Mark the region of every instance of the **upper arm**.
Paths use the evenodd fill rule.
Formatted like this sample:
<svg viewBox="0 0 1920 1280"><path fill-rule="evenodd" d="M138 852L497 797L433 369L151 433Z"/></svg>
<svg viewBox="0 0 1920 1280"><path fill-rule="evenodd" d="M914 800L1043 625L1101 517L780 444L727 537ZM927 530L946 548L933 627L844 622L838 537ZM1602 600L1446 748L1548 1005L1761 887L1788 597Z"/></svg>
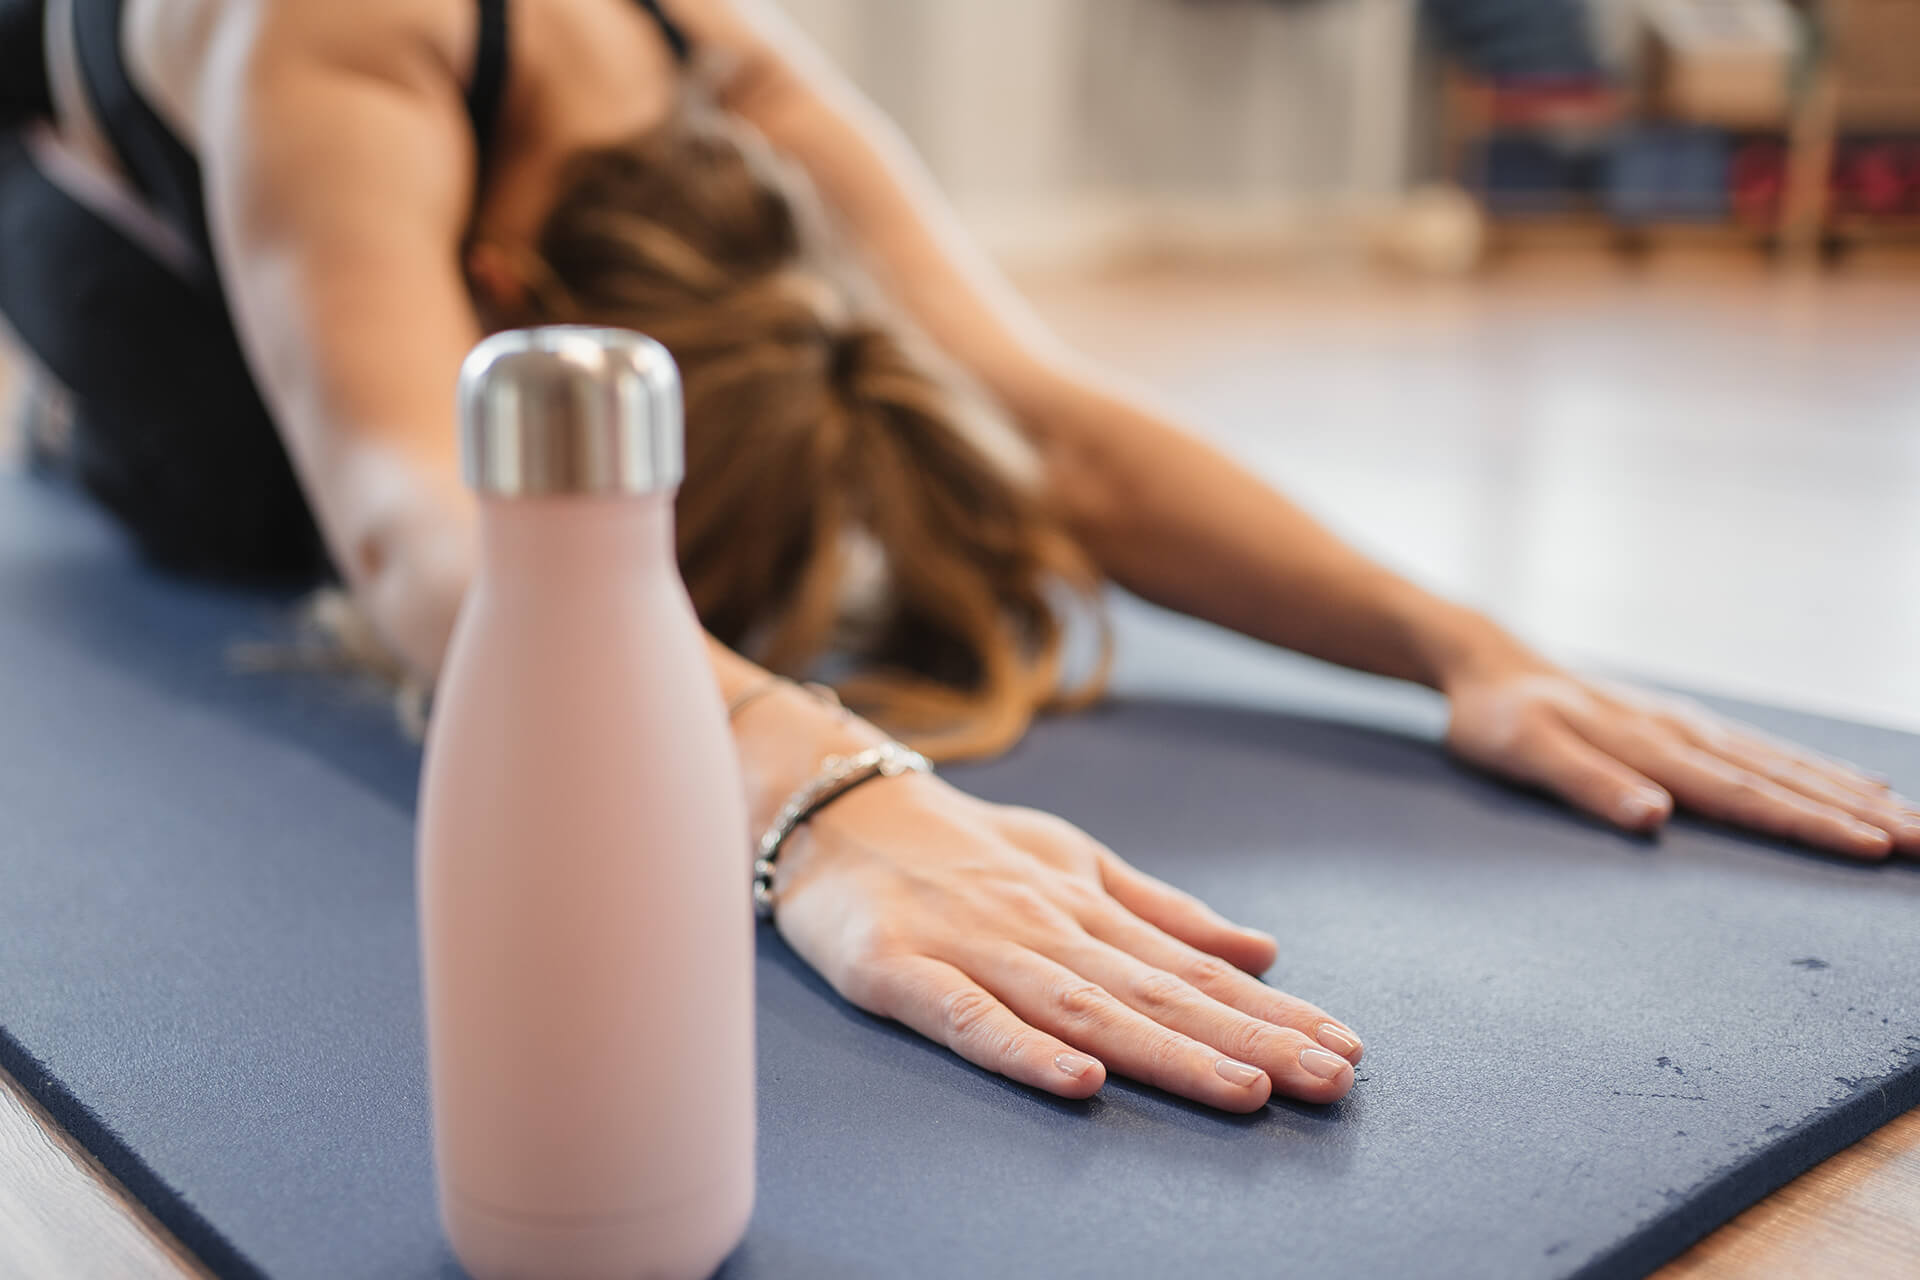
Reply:
<svg viewBox="0 0 1920 1280"><path fill-rule="evenodd" d="M458 258L472 200L473 147L458 85L432 29L412 23L405 4L294 0L251 7L253 26L225 33L214 57L202 149L211 229L243 344L334 554L351 580L364 568L362 544L416 501L407 484L368 484L369 471L406 475L427 486L453 483L454 385L459 361L480 335Z"/></svg>
<svg viewBox="0 0 1920 1280"><path fill-rule="evenodd" d="M1070 357L969 235L903 136L773 5L763 0L675 0L672 11L684 20L697 47L720 48L734 67L723 89L723 104L755 126L774 146L800 163L879 279L927 333L1021 415L1031 431L1038 397Z"/></svg>

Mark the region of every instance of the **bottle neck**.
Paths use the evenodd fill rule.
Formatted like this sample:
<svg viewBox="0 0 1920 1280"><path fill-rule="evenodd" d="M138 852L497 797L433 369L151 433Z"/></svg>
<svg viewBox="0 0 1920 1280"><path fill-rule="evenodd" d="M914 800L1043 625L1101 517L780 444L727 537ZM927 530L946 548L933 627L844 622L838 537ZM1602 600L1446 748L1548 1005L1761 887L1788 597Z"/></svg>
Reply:
<svg viewBox="0 0 1920 1280"><path fill-rule="evenodd" d="M484 581L497 587L535 586L578 575L639 576L661 570L675 572L672 491L641 495L603 496L570 495L526 497L478 496L479 570Z"/></svg>

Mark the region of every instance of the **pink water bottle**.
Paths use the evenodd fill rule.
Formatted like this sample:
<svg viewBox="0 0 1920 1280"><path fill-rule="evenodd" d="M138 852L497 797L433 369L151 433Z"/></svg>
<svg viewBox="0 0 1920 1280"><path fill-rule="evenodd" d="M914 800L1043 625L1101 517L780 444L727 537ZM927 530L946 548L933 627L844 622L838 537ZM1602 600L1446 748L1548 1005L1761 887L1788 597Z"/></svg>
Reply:
<svg viewBox="0 0 1920 1280"><path fill-rule="evenodd" d="M436 1171L442 1222L455 1254L476 1280L529 1277L592 1280L707 1276L741 1240L752 1207L755 1116L751 916L744 793L721 699L675 559L671 501L684 468L678 375L664 347L628 331L555 327L497 334L468 356L459 384L463 471L479 497L480 554L441 675L426 751L418 825L418 875Z"/></svg>

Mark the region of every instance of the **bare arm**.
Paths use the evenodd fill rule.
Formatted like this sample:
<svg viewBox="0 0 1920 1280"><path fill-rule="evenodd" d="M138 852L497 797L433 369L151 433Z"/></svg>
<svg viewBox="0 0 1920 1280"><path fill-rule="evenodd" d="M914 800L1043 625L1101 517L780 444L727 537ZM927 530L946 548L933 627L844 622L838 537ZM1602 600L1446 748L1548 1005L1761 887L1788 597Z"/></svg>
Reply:
<svg viewBox="0 0 1920 1280"><path fill-rule="evenodd" d="M1850 768L1716 720L1695 707L1602 687L1561 672L1485 617L1435 596L1355 551L1298 507L1136 394L1064 349L971 242L900 135L765 0L678 0L700 40L728 50L739 59L727 103L803 164L892 294L927 332L999 397L1042 451L1052 485L1083 542L1109 576L1148 599L1274 643L1371 672L1419 681L1451 697L1450 746L1476 763L1548 789L1607 821L1640 831L1659 826L1676 800L1714 817L1870 859L1898 849L1920 856L1920 812Z"/></svg>
<svg viewBox="0 0 1920 1280"><path fill-rule="evenodd" d="M1079 536L1109 577L1151 600L1275 643L1370 671L1439 686L1447 667L1501 637L1496 627L1424 591L1357 553L1293 503L1058 341L967 236L898 131L842 79L771 6L750 0L680 0L697 36L738 51L741 69L729 87L728 104L803 164L885 286L928 334L996 394L1044 453L1052 486L1065 503Z"/></svg>
<svg viewBox="0 0 1920 1280"><path fill-rule="evenodd" d="M243 344L334 559L382 634L417 671L435 672L470 570L471 503L457 483L453 433L455 376L460 360L480 335L459 269L457 251L472 196L472 144L454 79L433 29L419 14L395 14L373 33L353 29L368 16L357 5L260 5L219 35L207 81L203 147L210 223Z"/></svg>
<svg viewBox="0 0 1920 1280"><path fill-rule="evenodd" d="M371 31L365 6L290 3L270 7L263 26L228 33L214 92L229 95L225 108L203 113L226 124L206 141L210 217L244 342L330 549L375 625L418 671L434 673L472 571L474 502L456 475L455 390L459 364L482 333L457 259L473 197L474 156L458 73L442 49L465 47L471 34L434 25L446 6L422 5ZM829 716L800 714L781 727L755 761L761 807L778 802L771 793L812 769ZM724 696L733 696L766 674L716 642L709 650Z"/></svg>
<svg viewBox="0 0 1920 1280"><path fill-rule="evenodd" d="M454 429L456 369L479 333L457 258L472 198L472 146L448 49L470 48L470 34L433 23L471 7L423 0L284 0L254 8L264 26L226 33L208 119L228 122L206 144L212 223L244 341L332 551L373 621L420 671L435 671L471 571L473 504L456 479ZM1189 898L1136 872L1063 822L971 799L934 777L907 777L868 784L798 834L780 863L781 930L850 1000L911 1025L991 1069L1071 1097L1099 1089L1107 1063L1187 1096L1239 1111L1260 1107L1274 1090L1326 1102L1349 1089L1359 1041L1315 1007L1274 992L1217 958L1258 971L1272 962L1273 939L1229 924ZM849 752L882 739L879 730L789 687L752 703L734 727L756 830L830 752ZM1020 903L1036 918L1021 940L1060 958L1023 973L996 971L951 943L958 912L973 922L967 941L1006 939ZM766 674L711 640L708 653L723 694L731 700ZM1094 979L1140 984L1145 977L1161 995L1146 1013L1091 985ZM1052 998L1070 964L1085 967L1068 1008ZM1088 925L1125 932L1118 946L1095 941ZM741 894L749 892L748 851L740 850Z"/></svg>

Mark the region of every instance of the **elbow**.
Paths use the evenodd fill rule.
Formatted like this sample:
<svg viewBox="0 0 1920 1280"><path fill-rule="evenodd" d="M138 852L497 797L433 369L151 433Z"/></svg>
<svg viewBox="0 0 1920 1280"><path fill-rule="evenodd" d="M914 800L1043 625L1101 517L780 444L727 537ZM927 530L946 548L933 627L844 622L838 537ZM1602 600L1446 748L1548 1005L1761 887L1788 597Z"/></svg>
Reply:
<svg viewBox="0 0 1920 1280"><path fill-rule="evenodd" d="M471 577L471 556L464 539L447 529L420 531L376 523L355 531L343 541L341 562L359 618L367 658L384 653L386 669L430 683L438 677L461 601Z"/></svg>
<svg viewBox="0 0 1920 1280"><path fill-rule="evenodd" d="M458 610L472 575L474 551L473 512L450 482L441 482L435 468L424 467L384 448L359 447L322 454L309 471L308 491L335 562L342 575L368 649L367 657L384 653L386 671L430 682L439 672Z"/></svg>
<svg viewBox="0 0 1920 1280"><path fill-rule="evenodd" d="M407 554L388 555L367 582L363 593L371 623L412 675L431 683L438 676L470 575L466 559L444 554L423 554L417 549Z"/></svg>
<svg viewBox="0 0 1920 1280"><path fill-rule="evenodd" d="M1104 540L1104 536L1124 516L1126 501L1100 442L1075 435L1050 435L1036 441L1039 447L1046 490L1050 503L1076 539L1091 550Z"/></svg>
<svg viewBox="0 0 1920 1280"><path fill-rule="evenodd" d="M1015 394L1004 396L1020 425L1022 433L1039 457L1047 499L1074 535L1091 549L1137 504L1137 495L1129 497L1127 472L1118 463L1118 444L1110 416L1099 411L1086 383L1062 369L1032 369Z"/></svg>

